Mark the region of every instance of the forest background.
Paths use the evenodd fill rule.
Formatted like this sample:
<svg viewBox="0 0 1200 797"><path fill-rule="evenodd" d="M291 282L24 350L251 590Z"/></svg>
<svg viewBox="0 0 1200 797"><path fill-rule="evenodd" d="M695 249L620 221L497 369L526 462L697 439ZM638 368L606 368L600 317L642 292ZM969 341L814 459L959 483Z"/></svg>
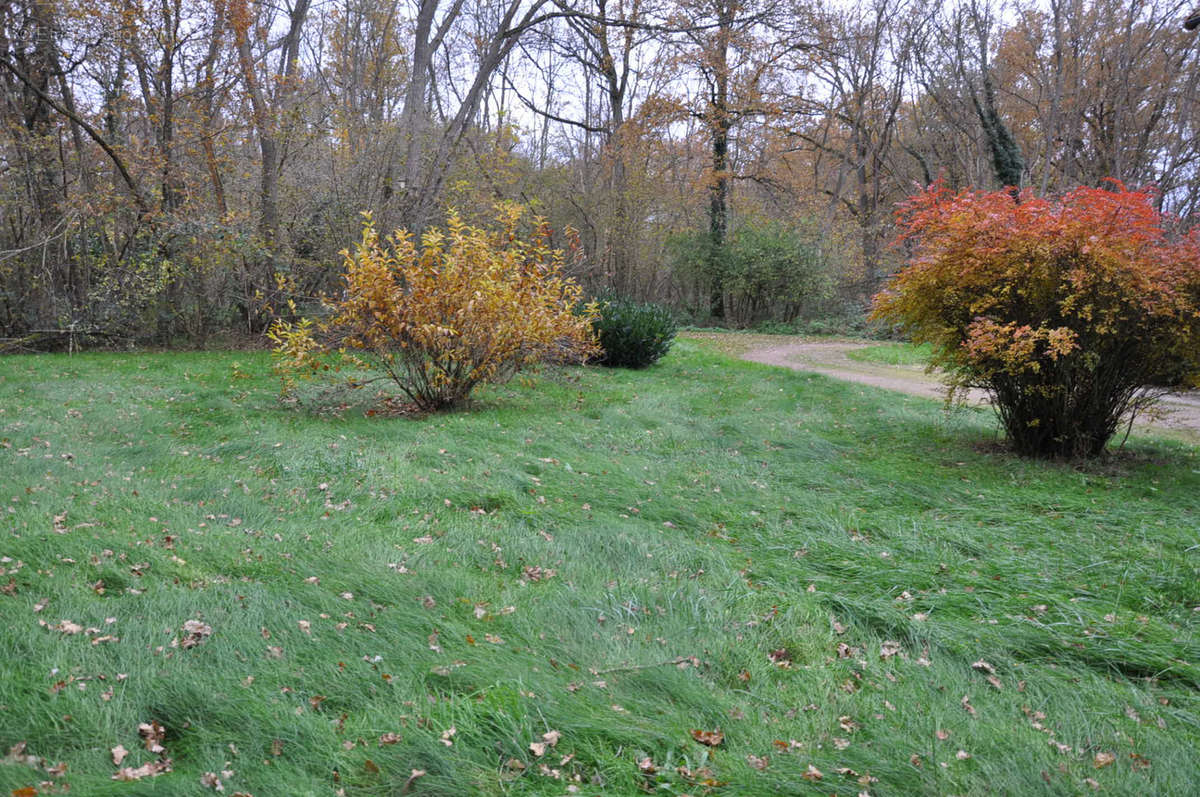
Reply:
<svg viewBox="0 0 1200 797"><path fill-rule="evenodd" d="M867 300L904 259L892 246L894 203L937 179L953 188L1021 185L1045 195L1116 179L1132 187L1154 184L1158 205L1186 228L1200 203L1200 40L1181 26L1192 5L1166 0L1086 0L801 2L797 0L302 0L8 0L0 3L0 350L109 345L217 345L257 337L291 298L300 312L312 312L321 293L340 291L340 251L357 238L366 210L380 229L429 230L453 207L469 221L487 221L498 201L516 201L546 220L588 292L666 303L684 320L740 327L861 331Z"/></svg>

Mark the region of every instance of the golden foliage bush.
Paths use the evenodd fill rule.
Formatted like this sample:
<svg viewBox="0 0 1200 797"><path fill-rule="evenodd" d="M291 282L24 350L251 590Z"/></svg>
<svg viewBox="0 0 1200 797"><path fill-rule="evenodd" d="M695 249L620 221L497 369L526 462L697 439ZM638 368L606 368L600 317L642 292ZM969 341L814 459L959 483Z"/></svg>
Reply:
<svg viewBox="0 0 1200 797"><path fill-rule="evenodd" d="M432 411L460 405L480 383L502 381L536 362L582 362L599 351L590 326L596 308L581 305L582 289L563 272L563 252L550 247L549 232L540 219L534 220L534 234L526 241L517 236L521 208L508 204L499 209L498 228L487 230L465 224L457 215L450 215L445 229L430 229L417 243L403 230L381 240L368 214L360 242L343 252L345 289L339 299L325 299L330 313L325 320L276 321L269 333L285 392L295 389L298 379L321 375L338 380L347 371L332 365L330 355L342 355L353 367L348 370L369 375L350 379L351 387L362 387L379 380L391 381L420 410Z"/></svg>

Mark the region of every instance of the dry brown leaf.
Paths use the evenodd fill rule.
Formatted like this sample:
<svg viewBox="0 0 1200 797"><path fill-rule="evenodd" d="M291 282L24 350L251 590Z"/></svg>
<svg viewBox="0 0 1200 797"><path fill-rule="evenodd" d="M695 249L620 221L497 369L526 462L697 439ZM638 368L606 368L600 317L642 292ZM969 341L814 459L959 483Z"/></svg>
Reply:
<svg viewBox="0 0 1200 797"><path fill-rule="evenodd" d="M713 731L709 731L694 729L690 731L693 740L710 747L720 746L724 739L724 735L720 730Z"/></svg>
<svg viewBox="0 0 1200 797"><path fill-rule="evenodd" d="M414 782L427 774L425 770L421 769L414 769L416 768L410 770L410 775L401 788L401 794L406 793Z"/></svg>
<svg viewBox="0 0 1200 797"><path fill-rule="evenodd" d="M960 702L963 709L967 711L970 715L974 716L977 714L976 710L970 702L970 695L964 695Z"/></svg>
<svg viewBox="0 0 1200 797"><path fill-rule="evenodd" d="M146 777L156 777L167 772L171 771L171 762L167 759L160 759L135 768L128 767L120 769L112 776L112 780L128 782L139 780Z"/></svg>
<svg viewBox="0 0 1200 797"><path fill-rule="evenodd" d="M193 648L203 643L212 633L212 629L210 625L197 620L188 620L183 624L182 629L184 633L184 637L179 640L179 645L185 649Z"/></svg>
<svg viewBox="0 0 1200 797"><path fill-rule="evenodd" d="M153 753L163 753L164 749L161 743L165 736L165 728L154 719L149 723L142 723L138 725L138 733L143 738L145 749Z"/></svg>
<svg viewBox="0 0 1200 797"><path fill-rule="evenodd" d="M769 765L769 756L760 757L750 754L747 757L747 761L750 766L755 769L761 771L765 770Z"/></svg>
<svg viewBox="0 0 1200 797"><path fill-rule="evenodd" d="M1109 752L1099 752L1094 756L1093 765L1097 768L1101 768L1113 764L1116 759L1115 755Z"/></svg>
<svg viewBox="0 0 1200 797"><path fill-rule="evenodd" d="M821 780L823 777L823 773L813 765L809 764L805 772L800 775L803 779L815 782Z"/></svg>
<svg viewBox="0 0 1200 797"><path fill-rule="evenodd" d="M120 767L121 763L128 756L129 751L121 745L111 748L111 753L112 761L115 766Z"/></svg>

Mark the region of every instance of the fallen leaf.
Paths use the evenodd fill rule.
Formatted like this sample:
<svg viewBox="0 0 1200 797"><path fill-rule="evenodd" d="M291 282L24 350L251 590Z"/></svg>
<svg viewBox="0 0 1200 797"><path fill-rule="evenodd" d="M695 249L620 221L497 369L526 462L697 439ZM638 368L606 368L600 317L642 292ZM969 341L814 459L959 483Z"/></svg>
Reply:
<svg viewBox="0 0 1200 797"><path fill-rule="evenodd" d="M1099 752L1094 757L1093 762L1094 768L1101 768L1113 764L1116 759L1115 755L1109 752Z"/></svg>
<svg viewBox="0 0 1200 797"><path fill-rule="evenodd" d="M182 629L185 635L179 642L180 646L185 649L193 648L201 644L211 635L213 630L210 625L197 620L188 620L183 624Z"/></svg>
<svg viewBox="0 0 1200 797"><path fill-rule="evenodd" d="M791 653L785 648L773 650L768 653L768 659L777 665L785 667L790 666L791 660Z"/></svg>
<svg viewBox="0 0 1200 797"><path fill-rule="evenodd" d="M216 773L208 772L204 772L200 778L200 782L203 787L210 788L219 792L224 791L224 786Z"/></svg>
<svg viewBox="0 0 1200 797"><path fill-rule="evenodd" d="M724 734L720 731L709 731L694 729L690 733L694 740L706 746L713 747L720 745L724 739Z"/></svg>
<svg viewBox="0 0 1200 797"><path fill-rule="evenodd" d="M961 760L966 760L972 758L971 754L961 749L956 752L956 759Z"/></svg>
<svg viewBox="0 0 1200 797"><path fill-rule="evenodd" d="M402 738L400 734L393 732L389 732L382 734L379 738L379 746L395 744L400 742Z"/></svg>
<svg viewBox="0 0 1200 797"><path fill-rule="evenodd" d="M113 764L119 768L122 762L126 758L129 753L129 751L121 745L118 745L111 749L111 753Z"/></svg>
<svg viewBox="0 0 1200 797"><path fill-rule="evenodd" d="M311 635L311 622L306 620L299 620L298 625L299 629L306 634Z"/></svg>
<svg viewBox="0 0 1200 797"><path fill-rule="evenodd" d="M891 640L882 642L880 652L880 658L884 660L888 659L900 653L902 649L900 643Z"/></svg>
<svg viewBox="0 0 1200 797"><path fill-rule="evenodd" d="M552 730L542 735L542 739L551 747L555 747L561 738L561 733L556 730Z"/></svg>
<svg viewBox="0 0 1200 797"><path fill-rule="evenodd" d="M982 659L972 663L971 667L975 670L985 672L991 675L994 675L996 671L993 665Z"/></svg>
<svg viewBox="0 0 1200 797"><path fill-rule="evenodd" d="M534 742L529 744L529 749L535 757L540 757L544 756L547 749L547 744L542 742Z"/></svg>
<svg viewBox="0 0 1200 797"><path fill-rule="evenodd" d="M165 736L165 728L154 719L149 723L143 723L139 724L137 729L144 742L145 749L153 753L163 753L164 749L161 743Z"/></svg>
<svg viewBox="0 0 1200 797"><path fill-rule="evenodd" d="M975 708L970 704L970 695L964 695L960 702L963 709L967 711L970 715L975 716L977 713Z"/></svg>
<svg viewBox="0 0 1200 797"><path fill-rule="evenodd" d="M139 780L146 777L156 777L167 772L171 771L171 762L167 759L161 759L148 763L136 768L120 768L117 773L112 776L112 780L128 782Z"/></svg>
<svg viewBox="0 0 1200 797"><path fill-rule="evenodd" d="M823 773L813 765L809 764L805 772L800 775L803 779L815 782L821 780L823 777Z"/></svg>
<svg viewBox="0 0 1200 797"><path fill-rule="evenodd" d="M747 761L750 766L755 769L761 771L765 770L769 765L769 756L760 757L750 754L747 757Z"/></svg>

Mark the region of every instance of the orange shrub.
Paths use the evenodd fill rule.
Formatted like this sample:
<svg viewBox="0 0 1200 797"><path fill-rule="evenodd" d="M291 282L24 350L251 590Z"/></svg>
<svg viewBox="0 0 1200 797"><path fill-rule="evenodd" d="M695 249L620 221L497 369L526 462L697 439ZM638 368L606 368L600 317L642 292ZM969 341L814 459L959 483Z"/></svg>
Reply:
<svg viewBox="0 0 1200 797"><path fill-rule="evenodd" d="M917 342L930 342L934 350L934 364L946 369L951 390L976 387L989 393L1009 438L1020 453L1036 456L1092 456L1099 453L1120 427L1164 392L1160 386L1200 370L1200 233L1169 235L1148 191L1128 191L1116 183L1111 190L1081 187L1058 199L1037 198L1026 190L1016 202L1010 191L953 193L938 185L909 199L900 209L901 241L911 248L911 261L875 299L873 317L899 325Z"/></svg>
<svg viewBox="0 0 1200 797"><path fill-rule="evenodd" d="M547 230L538 219L535 234L527 243L516 236L520 208L503 206L497 232L468 226L452 214L445 230L433 229L423 234L419 246L402 230L381 241L368 216L360 243L345 252L345 291L340 299L325 300L331 312L327 321L276 322L268 335L275 342L276 365L289 389L298 377L340 372L330 368L324 356L336 351L349 356L356 369L372 375L352 381L356 388L380 379L391 381L419 409L436 410L458 405L482 382L503 380L537 361L581 362L599 351L591 331L592 307L576 312L581 300L581 287L562 274L562 251L550 249Z"/></svg>

